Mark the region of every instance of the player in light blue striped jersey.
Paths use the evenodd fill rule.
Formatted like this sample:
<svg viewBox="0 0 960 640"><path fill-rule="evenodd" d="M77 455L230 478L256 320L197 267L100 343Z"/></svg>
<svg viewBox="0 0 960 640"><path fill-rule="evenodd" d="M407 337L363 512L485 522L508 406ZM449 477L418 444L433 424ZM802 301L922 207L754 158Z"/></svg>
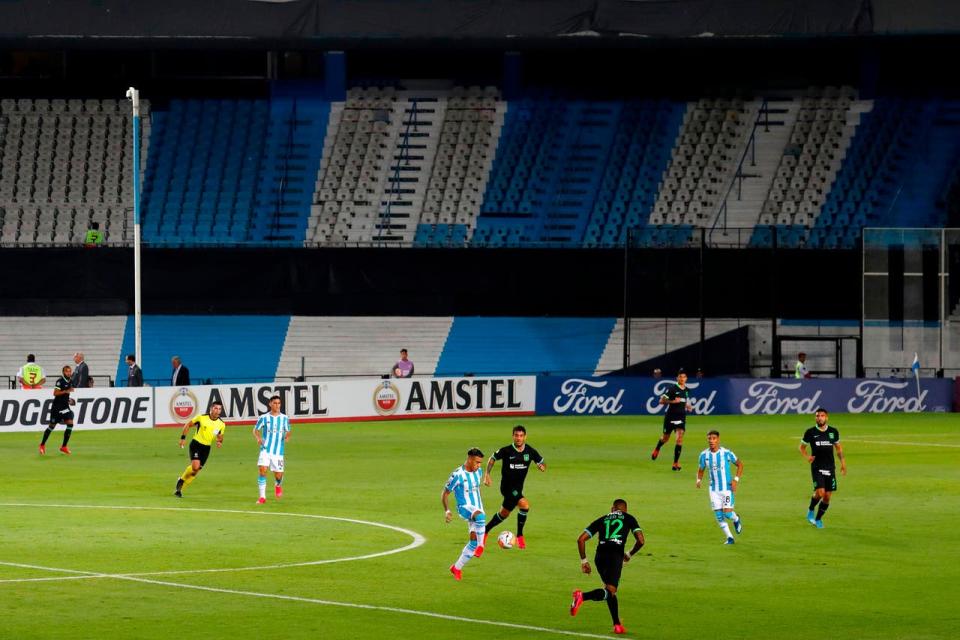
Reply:
<svg viewBox="0 0 960 640"><path fill-rule="evenodd" d="M487 525L480 492L484 474L483 467L484 455L478 448L472 448L468 451L465 463L454 470L445 485L441 497L441 502L445 512L445 520L448 524L452 519L452 513L448 506L448 496L454 493L458 514L468 523L469 540L458 559L449 569L456 579L461 580L463 566L473 557L483 555L482 538Z"/></svg>
<svg viewBox="0 0 960 640"><path fill-rule="evenodd" d="M734 510L735 495L743 470L743 463L733 452L719 445L720 435L718 431L713 430L708 433L708 448L700 453L696 487L700 487L705 471L710 477L710 501L717 521L726 538L725 544L733 544L735 541L725 520L729 519L733 521L735 531L738 535L742 529L741 519ZM731 474L731 464L736 466L736 474Z"/></svg>
<svg viewBox="0 0 960 640"><path fill-rule="evenodd" d="M256 504L265 504L266 478L268 470L274 472L275 482L275 495L277 499L281 498L283 493L282 484L284 469L284 455L285 445L291 436L289 418L280 412L281 400L279 396L275 395L270 398L269 403L270 412L260 416L253 430L253 434L260 448L257 466L259 470L258 483L259 497Z"/></svg>

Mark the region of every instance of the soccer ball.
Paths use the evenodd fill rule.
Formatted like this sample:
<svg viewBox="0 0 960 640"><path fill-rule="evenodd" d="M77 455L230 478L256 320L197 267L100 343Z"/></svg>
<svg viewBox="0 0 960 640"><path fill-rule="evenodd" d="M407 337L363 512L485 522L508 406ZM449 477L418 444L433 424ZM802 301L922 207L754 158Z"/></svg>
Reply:
<svg viewBox="0 0 960 640"><path fill-rule="evenodd" d="M497 541L500 548L505 549L509 549L513 547L515 536L511 531L504 531L498 536Z"/></svg>

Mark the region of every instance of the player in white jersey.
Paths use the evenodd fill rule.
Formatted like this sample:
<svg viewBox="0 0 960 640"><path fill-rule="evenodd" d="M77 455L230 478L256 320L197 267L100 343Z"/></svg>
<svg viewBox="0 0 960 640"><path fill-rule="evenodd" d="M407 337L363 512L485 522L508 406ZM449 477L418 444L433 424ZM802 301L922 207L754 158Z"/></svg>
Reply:
<svg viewBox="0 0 960 640"><path fill-rule="evenodd" d="M734 539L725 520L729 519L733 521L735 531L738 535L742 529L741 519L734 510L735 495L743 470L743 463L733 452L719 445L720 435L718 431L712 429L708 434L708 448L700 453L696 487L700 488L705 471L710 475L710 501L717 521L726 538L725 544L734 544ZM730 464L737 466L735 474L731 473Z"/></svg>
<svg viewBox="0 0 960 640"><path fill-rule="evenodd" d="M256 504L265 504L266 478L268 470L274 472L275 482L275 495L278 500L283 496L282 481L284 470L284 455L285 445L291 436L289 418L280 412L281 400L279 396L275 395L270 398L269 403L270 412L260 416L253 430L253 434L260 448L257 466L259 470L258 483L259 497Z"/></svg>
<svg viewBox="0 0 960 640"><path fill-rule="evenodd" d="M483 533L486 527L486 520L480 492L484 474L483 467L484 455L478 448L472 448L468 451L465 463L454 470L445 485L441 497L441 502L445 512L445 520L448 524L452 519L452 513L448 506L448 496L453 492L457 505L457 509L459 516L468 522L469 540L458 559L449 569L458 582L462 577L462 568L473 556L481 554Z"/></svg>

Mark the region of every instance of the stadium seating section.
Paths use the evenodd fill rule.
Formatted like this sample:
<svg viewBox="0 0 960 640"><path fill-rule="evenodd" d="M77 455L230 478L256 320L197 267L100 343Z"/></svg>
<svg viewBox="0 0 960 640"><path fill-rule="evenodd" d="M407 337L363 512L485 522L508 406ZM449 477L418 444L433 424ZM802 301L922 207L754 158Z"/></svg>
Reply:
<svg viewBox="0 0 960 640"><path fill-rule="evenodd" d="M174 99L145 107L143 120L142 219L144 241L153 245L232 244L442 246L622 246L629 236L639 246L683 246L697 240L702 229L709 241L737 236L752 246L855 247L863 226L941 226L947 221L943 201L956 177L960 155L960 101L882 97L863 101L851 87L818 87L755 98L704 98L690 103L661 100L581 100L537 90L507 102L495 87L458 87L426 81L349 89L345 100L329 102L319 88L276 83L268 99ZM79 243L92 222L100 222L108 243L130 243L133 208L131 118L122 100L24 99L0 100L0 243Z"/></svg>

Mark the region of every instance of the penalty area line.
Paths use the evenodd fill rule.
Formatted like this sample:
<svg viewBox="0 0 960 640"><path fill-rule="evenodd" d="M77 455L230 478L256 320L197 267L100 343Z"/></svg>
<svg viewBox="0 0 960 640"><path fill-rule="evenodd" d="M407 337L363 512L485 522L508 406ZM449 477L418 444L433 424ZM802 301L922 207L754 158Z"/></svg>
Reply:
<svg viewBox="0 0 960 640"><path fill-rule="evenodd" d="M88 578L102 578L113 579L144 584L240 596L253 597L327 606L418 616L449 621L485 625L527 631L575 637L604 639L610 636L499 621L479 619L440 613L395 607L343 602L296 596L211 587L193 584L151 579L120 574L108 574L0 561L0 565L71 574L45 580L64 580ZM39 579L25 579L31 581Z"/></svg>

